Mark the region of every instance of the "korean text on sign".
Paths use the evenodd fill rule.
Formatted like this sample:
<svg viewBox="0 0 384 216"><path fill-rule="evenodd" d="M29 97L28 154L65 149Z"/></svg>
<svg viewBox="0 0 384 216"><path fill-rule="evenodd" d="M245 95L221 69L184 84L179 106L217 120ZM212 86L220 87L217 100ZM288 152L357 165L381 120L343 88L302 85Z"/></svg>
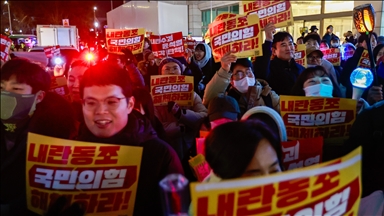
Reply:
<svg viewBox="0 0 384 216"><path fill-rule="evenodd" d="M99 215L103 214L124 215L132 215L136 196L142 152L142 147L137 147L105 144L89 143L66 140L28 133L27 166L26 172L27 178L27 201L28 209L39 214L46 212L49 206L56 201L59 196L66 196L70 203L77 202L83 204L86 215Z"/></svg>
<svg viewBox="0 0 384 216"><path fill-rule="evenodd" d="M141 28L137 29L128 29L130 30L122 29L106 29L106 37L108 52L111 53L124 54L121 50L126 48L130 50L134 54L142 53L143 51L144 44L145 30L144 28Z"/></svg>
<svg viewBox="0 0 384 216"><path fill-rule="evenodd" d="M1 42L0 40L0 48L1 60L3 61L7 61L8 59L9 52L11 45L12 41L7 36L3 35L1 35L0 38Z"/></svg>
<svg viewBox="0 0 384 216"><path fill-rule="evenodd" d="M360 59L359 60L357 67L365 68L369 68L371 67L370 65L369 54L367 50L364 50L362 54Z"/></svg>
<svg viewBox="0 0 384 216"><path fill-rule="evenodd" d="M244 14L258 14L260 21L260 25L262 29L270 22L274 23L276 27L283 27L293 25L292 7L289 0L257 0L253 1L242 1L242 7Z"/></svg>
<svg viewBox="0 0 384 216"><path fill-rule="evenodd" d="M151 76L151 93L153 100L155 106L167 105L168 101L173 101L182 106L192 106L194 99L194 84L192 76L174 75L159 75L155 76Z"/></svg>
<svg viewBox="0 0 384 216"><path fill-rule="evenodd" d="M250 15L248 16L238 16L219 21L215 21L209 25L209 34L211 42L211 46L215 62L219 62L223 55L231 50L235 52L234 54L239 58L245 58L255 56L261 56L262 54L261 40L260 36L261 32L257 15Z"/></svg>
<svg viewBox="0 0 384 216"><path fill-rule="evenodd" d="M361 179L360 175L361 163L361 146L351 153L342 158L324 163L268 176L223 181L218 183L191 183L191 192L193 211L194 215L203 216L242 215L356 215L359 207L361 190L360 185Z"/></svg>
<svg viewBox="0 0 384 216"><path fill-rule="evenodd" d="M52 47L51 46L47 47L44 48L44 52L47 58L50 58L54 56L59 56L60 54L60 47L61 46L57 45Z"/></svg>
<svg viewBox="0 0 384 216"><path fill-rule="evenodd" d="M150 37L152 45L152 49L154 56L158 58L171 57L180 57L184 56L184 48L182 32L179 32L170 34L162 35L151 35Z"/></svg>
<svg viewBox="0 0 384 216"><path fill-rule="evenodd" d="M306 47L305 44L300 44L296 46L295 47L295 52L294 56L295 62L305 67L307 67L306 51Z"/></svg>
<svg viewBox="0 0 384 216"><path fill-rule="evenodd" d="M349 131L355 119L356 113L356 100L351 99L339 98L304 97L300 96L282 96L280 98L281 115L286 126L288 138L289 140L304 138L309 138L321 136L328 142L339 142L349 137Z"/></svg>
<svg viewBox="0 0 384 216"><path fill-rule="evenodd" d="M341 53L339 48L332 48L323 50L322 51L324 55L323 58L327 60L335 66L340 66L341 60Z"/></svg>

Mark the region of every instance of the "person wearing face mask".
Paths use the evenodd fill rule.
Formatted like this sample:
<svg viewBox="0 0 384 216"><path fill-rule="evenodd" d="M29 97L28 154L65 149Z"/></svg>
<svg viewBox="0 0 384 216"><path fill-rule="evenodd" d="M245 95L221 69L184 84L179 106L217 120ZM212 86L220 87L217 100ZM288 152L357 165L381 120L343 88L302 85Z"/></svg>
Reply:
<svg viewBox="0 0 384 216"><path fill-rule="evenodd" d="M1 159L0 164L1 168L0 175L0 193L1 215L27 215L30 213L27 209L26 202L26 162L27 136L29 132L49 136L66 139L73 138L76 134L76 120L71 106L63 97L55 93L49 92L51 79L48 73L42 68L26 59L19 58L6 62L1 69L1 122L0 149Z"/></svg>
<svg viewBox="0 0 384 216"><path fill-rule="evenodd" d="M332 37L331 40L331 44L330 48L339 48L340 46L340 41L338 37Z"/></svg>
<svg viewBox="0 0 384 216"><path fill-rule="evenodd" d="M272 108L279 112L280 110L279 97L272 89L265 80L259 79L256 80L252 69L252 63L247 59L239 59L231 52L227 52L221 59L221 63L222 67L217 72L212 79L207 85L203 100L203 104L207 106L213 98L222 95L227 95L235 98L238 103L240 110L240 117L248 110L256 106L267 106ZM231 87L228 91L226 91L230 83Z"/></svg>

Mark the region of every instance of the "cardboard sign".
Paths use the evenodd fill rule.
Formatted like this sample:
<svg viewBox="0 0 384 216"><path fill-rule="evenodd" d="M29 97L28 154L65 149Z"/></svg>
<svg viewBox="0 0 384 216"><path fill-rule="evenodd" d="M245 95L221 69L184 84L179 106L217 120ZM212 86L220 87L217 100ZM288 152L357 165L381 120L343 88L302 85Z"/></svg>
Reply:
<svg viewBox="0 0 384 216"><path fill-rule="evenodd" d="M196 156L189 160L189 164L194 172L199 182L202 182L209 174L211 170L206 160L205 159L204 155L200 154L196 155Z"/></svg>
<svg viewBox="0 0 384 216"><path fill-rule="evenodd" d="M194 76L174 75L156 75L151 77L151 93L153 100L154 105L157 106L167 105L169 101L174 101L180 106L193 106L194 96Z"/></svg>
<svg viewBox="0 0 384 216"><path fill-rule="evenodd" d="M360 203L361 187L361 146L346 156L336 160L312 166L262 177L257 177L228 180L224 180L218 183L190 183L192 201L193 215L204 216L241 215L357 215Z"/></svg>
<svg viewBox="0 0 384 216"><path fill-rule="evenodd" d="M268 1L262 0L256 0L254 1L242 1L242 7L244 14L250 15L251 14L258 14L260 21L260 25L262 29L270 22L274 23L277 28L289 26L293 25L293 17L292 8L289 0L272 0Z"/></svg>
<svg viewBox="0 0 384 216"><path fill-rule="evenodd" d="M0 37L1 42L0 40L0 50L1 60L5 62L6 61L8 60L9 52L12 42L12 40L7 37L8 36L2 35Z"/></svg>
<svg viewBox="0 0 384 216"><path fill-rule="evenodd" d="M292 140L304 138L310 138L322 136L327 143L338 143L342 142L349 137L349 131L356 118L356 105L357 101L353 99L337 98L310 97L300 96L290 96L280 95L280 101L281 115L284 121L287 131L288 140Z"/></svg>
<svg viewBox="0 0 384 216"><path fill-rule="evenodd" d="M179 32L170 34L162 35L151 35L150 38L152 45L152 51L154 55L156 58L175 57L180 57L184 56L184 49L182 32Z"/></svg>
<svg viewBox="0 0 384 216"><path fill-rule="evenodd" d="M145 29L144 28L141 28L137 29L128 29L130 30L122 29L106 29L106 41L107 49L109 53L122 54L124 54L121 50L126 48L130 50L134 54L138 54L143 52L144 42L145 33Z"/></svg>
<svg viewBox="0 0 384 216"><path fill-rule="evenodd" d="M360 59L359 60L357 67L366 68L371 68L370 63L368 50L364 50L362 54Z"/></svg>
<svg viewBox="0 0 384 216"><path fill-rule="evenodd" d="M340 66L341 62L341 53L339 48L329 48L331 49L320 50L322 51L324 55L323 58L327 60L335 66Z"/></svg>
<svg viewBox="0 0 384 216"><path fill-rule="evenodd" d="M295 62L301 65L306 68L307 66L307 60L306 49L306 45L304 44L300 44L295 47L295 52L294 56Z"/></svg>
<svg viewBox="0 0 384 216"><path fill-rule="evenodd" d="M50 58L54 56L59 56L60 54L60 45L55 45L57 46L49 46L44 48L44 51L47 58Z"/></svg>
<svg viewBox="0 0 384 216"><path fill-rule="evenodd" d="M259 24L259 19L257 15L253 15L245 16L238 15L235 17L229 18L218 21L215 21L209 25L209 33L211 44L212 51L215 62L219 62L222 56L231 50L235 52L234 54L239 58L245 58L262 55L262 51L261 30Z"/></svg>
<svg viewBox="0 0 384 216"><path fill-rule="evenodd" d="M316 164L322 163L322 157L323 137L319 136L321 137L303 139L291 141L283 142L282 141L283 163L285 170L291 170L297 168L310 166Z"/></svg>
<svg viewBox="0 0 384 216"><path fill-rule="evenodd" d="M91 143L74 141L55 138L29 133L27 147L26 182L27 190L26 192L28 209L41 215L55 202L58 197L63 195L67 197L71 204L75 202L81 203L86 210L86 215L132 215L134 207L139 175L143 147L136 147L119 145Z"/></svg>
<svg viewBox="0 0 384 216"><path fill-rule="evenodd" d="M63 26L64 26L68 27L69 25L69 19L62 19Z"/></svg>
<svg viewBox="0 0 384 216"><path fill-rule="evenodd" d="M67 101L71 101L71 98L67 84L67 81L65 77L52 77L51 82L50 90L48 91L56 93L64 97Z"/></svg>

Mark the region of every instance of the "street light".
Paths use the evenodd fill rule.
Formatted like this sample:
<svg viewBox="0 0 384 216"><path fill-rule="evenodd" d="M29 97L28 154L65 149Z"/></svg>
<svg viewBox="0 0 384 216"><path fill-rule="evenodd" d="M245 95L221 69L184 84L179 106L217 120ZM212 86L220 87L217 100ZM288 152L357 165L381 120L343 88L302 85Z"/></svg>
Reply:
<svg viewBox="0 0 384 216"><path fill-rule="evenodd" d="M10 28L9 26L10 31L9 29L10 34L12 34L12 26L11 22L10 7L8 1L4 1L6 2L3 4L7 4L8 8L9 23Z"/></svg>

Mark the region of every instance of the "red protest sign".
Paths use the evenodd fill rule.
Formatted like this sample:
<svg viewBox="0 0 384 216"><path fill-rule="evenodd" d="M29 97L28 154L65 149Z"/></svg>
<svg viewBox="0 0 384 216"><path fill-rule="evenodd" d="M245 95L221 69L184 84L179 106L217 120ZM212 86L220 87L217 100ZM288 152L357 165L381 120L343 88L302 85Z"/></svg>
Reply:
<svg viewBox="0 0 384 216"><path fill-rule="evenodd" d="M141 28L137 29L131 29L127 30L117 29L106 29L106 36L107 48L109 53L123 54L124 53L120 50L127 48L128 49L134 54L142 53L143 51L144 44L145 30L144 28Z"/></svg>
<svg viewBox="0 0 384 216"><path fill-rule="evenodd" d="M327 60L335 66L340 66L341 60L341 53L339 48L329 48L331 49L320 50L322 51L324 55L323 58Z"/></svg>
<svg viewBox="0 0 384 216"><path fill-rule="evenodd" d="M357 67L366 68L371 68L370 65L369 54L367 50L364 50L362 54L360 59L359 60Z"/></svg>
<svg viewBox="0 0 384 216"><path fill-rule="evenodd" d="M51 58L52 56L56 56L60 55L60 47L61 46L57 45L53 47L50 47L52 46L46 47L45 46L44 51L47 58Z"/></svg>
<svg viewBox="0 0 384 216"><path fill-rule="evenodd" d="M305 44L300 44L296 46L295 47L295 52L294 56L295 62L305 67L307 67L306 52L306 48Z"/></svg>
<svg viewBox="0 0 384 216"><path fill-rule="evenodd" d="M151 76L151 93L153 100L155 106L167 105L168 101L173 101L182 106L192 106L194 98L194 87L193 76L165 75L158 75L154 76Z"/></svg>
<svg viewBox="0 0 384 216"><path fill-rule="evenodd" d="M180 57L184 56L184 49L182 32L177 32L175 33L163 35L151 35L150 37L152 45L152 49L154 56L158 58L171 57Z"/></svg>
<svg viewBox="0 0 384 216"><path fill-rule="evenodd" d="M306 167L315 164L322 163L322 157L323 137L320 136L315 138L309 138L297 140L292 141L282 142L283 163L285 170L289 170L301 167Z"/></svg>
<svg viewBox="0 0 384 216"><path fill-rule="evenodd" d="M242 1L242 3L244 14L250 15L251 14L258 14L260 21L260 25L262 29L270 22L274 23L276 27L283 27L293 25L293 19L292 8L289 0L274 0L270 1L260 0L254 1Z"/></svg>
<svg viewBox="0 0 384 216"><path fill-rule="evenodd" d="M185 47L189 49L194 50L196 45L199 43L195 42L197 41L191 38L186 38L188 39L184 40Z"/></svg>
<svg viewBox="0 0 384 216"><path fill-rule="evenodd" d="M8 59L9 52L11 45L12 41L7 36L3 35L1 35L0 49L1 59L3 61L7 61Z"/></svg>

